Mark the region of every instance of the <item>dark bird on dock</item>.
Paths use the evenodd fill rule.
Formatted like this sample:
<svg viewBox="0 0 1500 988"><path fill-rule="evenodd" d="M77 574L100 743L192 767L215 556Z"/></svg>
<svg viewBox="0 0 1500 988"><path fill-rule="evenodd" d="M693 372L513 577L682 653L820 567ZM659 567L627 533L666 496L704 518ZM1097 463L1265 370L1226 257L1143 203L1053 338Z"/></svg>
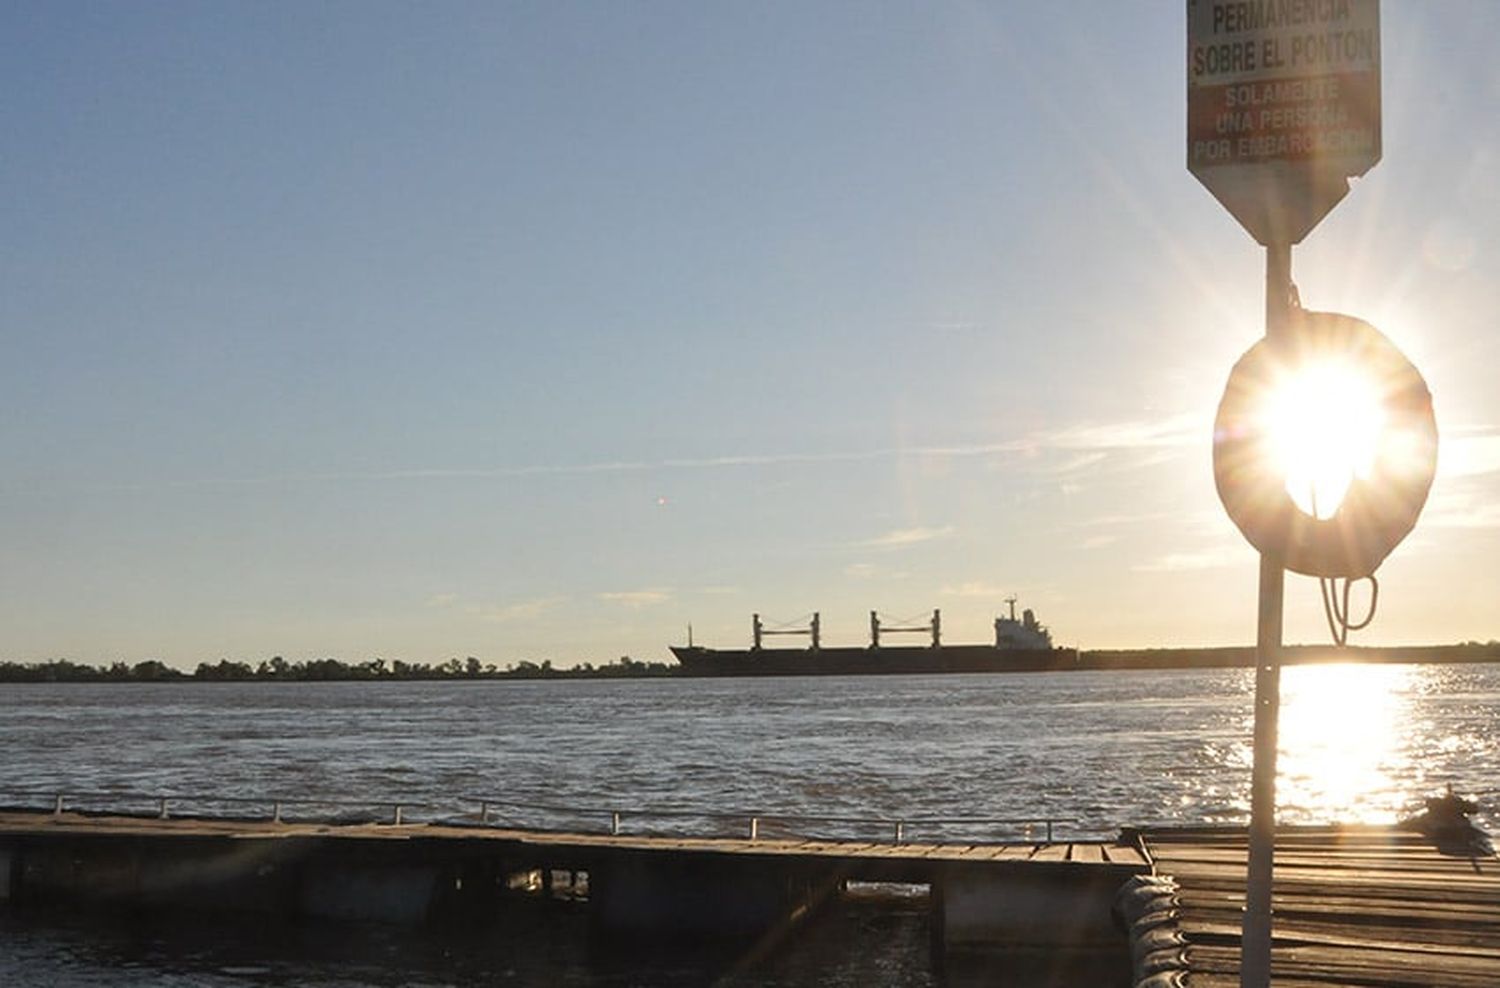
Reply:
<svg viewBox="0 0 1500 988"><path fill-rule="evenodd" d="M1428 837L1440 854L1469 858L1476 872L1479 871L1478 858L1496 856L1490 835L1469 818L1480 809L1478 802L1455 795L1450 783L1443 795L1425 798L1423 811L1401 821L1399 825L1402 829L1417 831Z"/></svg>

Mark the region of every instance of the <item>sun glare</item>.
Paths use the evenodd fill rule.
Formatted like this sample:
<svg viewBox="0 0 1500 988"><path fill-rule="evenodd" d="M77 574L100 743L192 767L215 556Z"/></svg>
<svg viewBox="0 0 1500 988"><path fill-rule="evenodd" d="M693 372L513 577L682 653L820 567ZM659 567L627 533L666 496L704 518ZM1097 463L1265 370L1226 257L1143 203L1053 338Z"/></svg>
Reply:
<svg viewBox="0 0 1500 988"><path fill-rule="evenodd" d="M1317 518L1333 517L1355 477L1367 477L1374 463L1384 419L1379 396L1369 377L1344 362L1325 362L1302 367L1288 376L1267 399L1265 428L1289 495L1301 510Z"/></svg>
<svg viewBox="0 0 1500 988"><path fill-rule="evenodd" d="M1280 784L1283 807L1294 814L1354 821L1383 822L1398 809L1401 777L1407 771L1401 741L1410 728L1410 698L1417 672L1410 666L1350 665L1298 666L1287 670L1283 681Z"/></svg>

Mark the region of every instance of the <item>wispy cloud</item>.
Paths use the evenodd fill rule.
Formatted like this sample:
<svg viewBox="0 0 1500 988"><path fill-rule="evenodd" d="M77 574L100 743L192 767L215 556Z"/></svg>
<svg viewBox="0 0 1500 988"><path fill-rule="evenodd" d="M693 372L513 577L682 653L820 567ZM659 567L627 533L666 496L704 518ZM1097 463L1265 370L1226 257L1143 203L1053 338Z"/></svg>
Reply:
<svg viewBox="0 0 1500 988"><path fill-rule="evenodd" d="M1196 571L1225 568L1242 563L1253 556L1249 547L1227 546L1192 552L1168 553L1135 565L1131 570L1144 573Z"/></svg>
<svg viewBox="0 0 1500 988"><path fill-rule="evenodd" d="M105 489L127 491L213 487L258 486L305 483L497 480L637 473L668 470L706 470L866 462L912 458L969 458L1011 454L1031 456L1048 451L1079 453L1054 469L1076 472L1097 464L1106 453L1130 450L1165 450L1193 445L1206 437L1208 426L1197 414L1182 414L1161 418L1078 425L984 443L964 444L937 444L814 452L789 451L643 460L615 460L581 463L410 468L362 472L358 471L166 480L140 484L105 485ZM1491 458L1500 469L1500 436L1487 437L1497 445ZM0 493L22 494L38 492L14 488Z"/></svg>
<svg viewBox="0 0 1500 988"><path fill-rule="evenodd" d="M1487 497L1475 490L1450 490L1434 498L1426 507L1418 523L1419 529L1487 529L1500 528L1500 504L1493 496Z"/></svg>
<svg viewBox="0 0 1500 988"><path fill-rule="evenodd" d="M928 330L941 333L964 333L975 332L985 329L985 324L973 321L936 321L925 324Z"/></svg>
<svg viewBox="0 0 1500 988"><path fill-rule="evenodd" d="M941 595L969 598L1003 599L1011 595L1010 590L980 581L968 581L960 584L945 586L940 589Z"/></svg>
<svg viewBox="0 0 1500 988"><path fill-rule="evenodd" d="M456 594L448 593L440 593L431 595L425 602L425 606L429 608L445 608L450 607L456 603L458 598Z"/></svg>
<svg viewBox="0 0 1500 988"><path fill-rule="evenodd" d="M858 548L889 549L903 548L927 542L950 537L957 532L953 525L937 527L917 527L893 530L870 539L854 543Z"/></svg>
<svg viewBox="0 0 1500 988"><path fill-rule="evenodd" d="M568 597L559 595L530 599L502 605L476 605L468 608L468 612L482 620L493 623L506 623L523 622L537 619L548 611L567 601Z"/></svg>
<svg viewBox="0 0 1500 988"><path fill-rule="evenodd" d="M1500 472L1500 430L1490 427L1460 427L1441 437L1439 449L1439 473L1446 478L1470 477Z"/></svg>
<svg viewBox="0 0 1500 988"><path fill-rule="evenodd" d="M1054 468L1054 473L1065 474L1080 472L1099 463L1107 458L1109 453L1099 450L1092 450L1074 454Z"/></svg>
<svg viewBox="0 0 1500 988"><path fill-rule="evenodd" d="M672 599L671 591L658 589L641 589L643 590L604 592L597 595L599 599L608 603L619 604L633 609L657 605Z"/></svg>
<svg viewBox="0 0 1500 988"><path fill-rule="evenodd" d="M1072 427L1037 436L1037 445L1051 448L1095 451L1190 446L1207 440L1210 424L1199 413L1182 413L1159 419L1143 419Z"/></svg>
<svg viewBox="0 0 1500 988"><path fill-rule="evenodd" d="M868 562L856 562L845 566L843 570L844 575L852 579L863 580L873 580L882 579L889 580L904 579L908 574L903 570Z"/></svg>
<svg viewBox="0 0 1500 988"><path fill-rule="evenodd" d="M1171 512L1145 512L1132 514L1114 514L1100 515L1071 522L1072 528L1132 528L1168 519L1178 519L1177 515Z"/></svg>

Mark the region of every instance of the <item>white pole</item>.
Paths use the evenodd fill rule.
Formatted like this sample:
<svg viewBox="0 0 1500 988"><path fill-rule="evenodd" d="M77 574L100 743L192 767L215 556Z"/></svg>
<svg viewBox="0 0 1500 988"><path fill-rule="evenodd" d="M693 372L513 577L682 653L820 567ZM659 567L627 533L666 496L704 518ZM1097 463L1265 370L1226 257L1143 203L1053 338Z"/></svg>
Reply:
<svg viewBox="0 0 1500 988"><path fill-rule="evenodd" d="M1280 669L1283 625L1284 567L1281 559L1272 553L1263 553L1260 561L1251 796L1246 902L1242 933L1241 988L1269 988L1271 973L1272 913L1271 907L1274 853ZM1291 245L1286 243L1266 246L1266 338L1284 341L1291 328Z"/></svg>

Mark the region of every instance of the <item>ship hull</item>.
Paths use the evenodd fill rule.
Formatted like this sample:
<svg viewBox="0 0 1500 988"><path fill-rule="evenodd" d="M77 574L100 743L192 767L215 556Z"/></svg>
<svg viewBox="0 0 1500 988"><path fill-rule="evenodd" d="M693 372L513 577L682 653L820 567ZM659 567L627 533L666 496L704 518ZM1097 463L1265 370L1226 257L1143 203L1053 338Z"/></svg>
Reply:
<svg viewBox="0 0 1500 988"><path fill-rule="evenodd" d="M955 645L935 647L888 647L878 648L840 647L812 649L709 649L699 646L671 646L671 650L687 676L886 675L1057 671L1077 668L1079 652L1074 649L1005 649L984 645Z"/></svg>
<svg viewBox="0 0 1500 988"><path fill-rule="evenodd" d="M958 673L1012 673L1109 670L1186 670L1252 668L1256 665L1256 649L1242 646L1220 647L1099 650L1053 649L1007 649L984 645L946 645L935 647L915 647L725 650L691 646L670 646L685 676L914 675ZM1378 647L1285 646L1279 657L1282 665L1334 663L1500 663L1500 645L1463 645Z"/></svg>

